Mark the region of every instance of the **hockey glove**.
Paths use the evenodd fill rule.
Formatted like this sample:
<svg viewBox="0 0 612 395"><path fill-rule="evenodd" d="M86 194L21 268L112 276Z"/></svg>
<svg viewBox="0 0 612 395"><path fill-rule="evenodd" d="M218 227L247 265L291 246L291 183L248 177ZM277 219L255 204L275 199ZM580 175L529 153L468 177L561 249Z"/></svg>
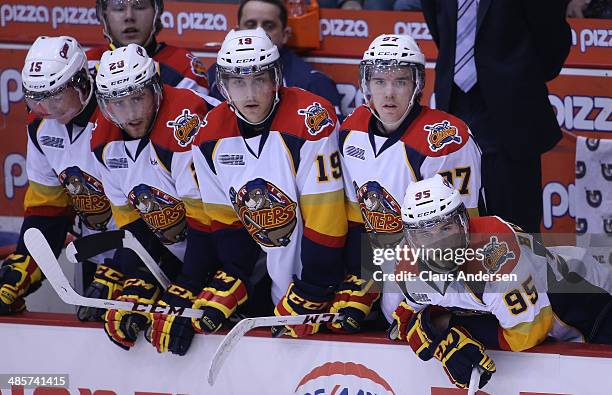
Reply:
<svg viewBox="0 0 612 395"><path fill-rule="evenodd" d="M306 283L298 278L294 275L292 284L291 282L286 293L276 306L274 315L281 316L325 313L330 305L333 298L334 292L332 288L324 288ZM283 335L294 337L294 338L312 335L318 332L320 328L320 324L304 324L306 325L283 326L272 327L272 336L277 337Z"/></svg>
<svg viewBox="0 0 612 395"><path fill-rule="evenodd" d="M197 297L192 307L196 309L202 309L204 312L201 319L192 319L193 327L200 333L212 333L218 330L222 325L236 310L241 305L247 300L248 296L247 289L244 283L237 277L232 276L222 270L218 270L208 285L200 293Z"/></svg>
<svg viewBox="0 0 612 395"><path fill-rule="evenodd" d="M125 350L129 350L134 344L141 330L145 330L151 321L151 314L147 313L139 313L117 310L108 310L105 314L104 318L105 322L104 329L110 340L117 345ZM160 296L160 290L156 285L145 282L144 280L131 278L125 281L122 293L116 300L120 300L145 304L154 304Z"/></svg>
<svg viewBox="0 0 612 395"><path fill-rule="evenodd" d="M442 362L443 367L451 382L460 388L466 388L469 384L472 368L477 365L482 372L480 379L479 388L482 388L496 371L495 363L486 353L483 345L476 340L463 328L459 326L451 326L439 333L431 322L431 306L427 308L412 316L406 336L408 343L419 358L426 361L434 357Z"/></svg>
<svg viewBox="0 0 612 395"><path fill-rule="evenodd" d="M441 361L445 371L452 383L458 387L464 389L468 387L473 366L478 366L482 372L480 377L479 388L484 387L496 370L495 363L486 353L483 345L472 337L465 329L459 326L451 326L446 332L438 343L434 351L435 358Z"/></svg>
<svg viewBox="0 0 612 395"><path fill-rule="evenodd" d="M338 323L327 324L332 331L354 333L359 331L362 323L371 311L372 306L380 296L380 292L374 285L373 280L367 281L354 275L347 275L337 291L329 311L331 313L343 313L345 316L344 320Z"/></svg>
<svg viewBox="0 0 612 395"><path fill-rule="evenodd" d="M120 296L123 289L123 285L124 275L120 272L104 264L100 264L97 268L92 282L85 291L84 296L90 298L103 299L107 299L111 300L116 299ZM79 306L77 310L77 318L81 321L104 321L105 309Z"/></svg>
<svg viewBox="0 0 612 395"><path fill-rule="evenodd" d="M23 298L38 289L41 285L43 275L33 259L29 255L11 254L4 261L0 270L0 315L5 315L20 312L25 310L25 302Z"/></svg>
<svg viewBox="0 0 612 395"><path fill-rule="evenodd" d="M189 318L161 314L155 313L153 317L151 336L151 342L159 353L170 352L179 355L185 355L189 348L194 335L194 330ZM191 307L195 298L190 290L173 284L167 290L158 304L166 306Z"/></svg>
<svg viewBox="0 0 612 395"><path fill-rule="evenodd" d="M409 331L409 326L413 323L412 319L417 313L413 308L404 301L402 301L395 310L392 314L393 321L387 333L389 338L392 340L402 340L407 341L407 334Z"/></svg>

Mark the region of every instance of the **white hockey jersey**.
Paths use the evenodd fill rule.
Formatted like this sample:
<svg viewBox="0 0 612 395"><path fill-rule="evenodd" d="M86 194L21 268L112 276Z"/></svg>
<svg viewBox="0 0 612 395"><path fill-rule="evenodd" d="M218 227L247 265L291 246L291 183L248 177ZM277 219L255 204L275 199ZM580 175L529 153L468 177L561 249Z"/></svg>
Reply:
<svg viewBox="0 0 612 395"><path fill-rule="evenodd" d="M141 139L129 140L119 128L101 115L97 118L92 141L92 149L96 157L96 162L112 206L113 214L119 227L131 223L140 216L164 244L180 259L184 257L186 244L187 220L192 226L199 227L206 226L199 192L192 165L191 144L198 132L209 108L204 98L189 90L174 88L164 84L164 98L157 114L155 122L149 135Z"/></svg>
<svg viewBox="0 0 612 395"><path fill-rule="evenodd" d="M441 111L418 106L414 109L396 132L385 138L372 133L370 124L376 120L366 106L361 105L342 123L339 142L349 221L364 223L367 232L376 235L376 241L384 245L396 245L402 238L401 206L407 187L410 183L441 174L460 191L462 199L468 209L477 209L481 185L480 174L480 151L465 124L454 116Z"/></svg>
<svg viewBox="0 0 612 395"><path fill-rule="evenodd" d="M530 234L515 231L515 227L495 216L470 218L470 248L476 251L481 248L484 258L467 261L460 271L445 275L437 275L421 263L412 264L413 260L399 262L394 271L403 275L412 273L413 277L406 277L397 283L385 282L387 300L382 310L390 321L391 313L403 299L418 312L428 305L442 306L458 314L493 314L499 322L498 333L489 334L488 338L497 338L500 348L519 352L541 343L548 335L560 341L582 341L582 335L578 330L565 324L554 312L547 292L549 288L547 270L557 267L558 261L564 259L535 242ZM492 276L488 278L477 277L482 275Z"/></svg>
<svg viewBox="0 0 612 395"><path fill-rule="evenodd" d="M110 202L106 196L100 175L95 163L95 158L90 148L90 143L96 107L94 98L84 111L72 122L66 125L60 123L53 119L37 119L31 113L28 125L28 141L26 166L29 184L24 203L26 215L54 215L70 206L77 212L83 225L83 235L115 229L115 224L112 218ZM96 261L112 256L111 252L96 257Z"/></svg>
<svg viewBox="0 0 612 395"><path fill-rule="evenodd" d="M281 299L295 275L304 279L305 271L323 277L331 265L339 265L339 257L347 230L337 140L338 124L333 107L324 99L297 88L281 88L281 97L269 130L260 135L246 139L241 135L236 116L225 102L208 114L203 127L194 144L194 163L206 212L211 218L214 230L242 225L267 254L267 269L273 281L272 297L275 304ZM320 273L312 273L312 267L322 268Z"/></svg>

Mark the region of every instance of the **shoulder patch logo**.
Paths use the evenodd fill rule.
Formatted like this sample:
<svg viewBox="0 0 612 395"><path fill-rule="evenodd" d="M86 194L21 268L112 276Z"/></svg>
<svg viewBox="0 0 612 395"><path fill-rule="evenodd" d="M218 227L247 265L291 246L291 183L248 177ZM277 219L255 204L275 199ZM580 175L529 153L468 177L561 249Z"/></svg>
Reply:
<svg viewBox="0 0 612 395"><path fill-rule="evenodd" d="M497 236L491 236L488 243L483 247L484 258L483 265L489 274L496 274L508 260L515 259L516 255L509 248L507 242L499 242Z"/></svg>
<svg viewBox="0 0 612 395"><path fill-rule="evenodd" d="M450 124L449 120L444 120L444 121L430 125L425 125L424 130L429 133L428 136L429 147L431 151L436 152L440 150L447 145L453 143L462 144L462 139L457 128Z"/></svg>
<svg viewBox="0 0 612 395"><path fill-rule="evenodd" d="M111 210L110 202L106 196L101 182L91 175L83 171L78 166L72 166L67 168L59 174L59 180L71 199L73 207L83 222L84 225L93 230L104 231L112 215Z"/></svg>
<svg viewBox="0 0 612 395"><path fill-rule="evenodd" d="M229 191L230 200L238 216L253 239L260 244L267 247L285 247L291 242L290 238L297 222L297 205L288 195L271 183L261 178L257 178L248 182L237 191L232 186Z"/></svg>
<svg viewBox="0 0 612 395"><path fill-rule="evenodd" d="M300 109L297 111L299 115L304 115L304 121L309 133L314 136L321 132L323 129L329 125L334 126L334 123L331 118L328 112L319 102L314 102L305 109Z"/></svg>
<svg viewBox="0 0 612 395"><path fill-rule="evenodd" d="M185 54L190 60L190 64L192 73L198 77L199 77L207 79L207 73L205 65L203 63L200 59L200 58L190 53Z"/></svg>
<svg viewBox="0 0 612 395"><path fill-rule="evenodd" d="M176 117L173 121L169 121L166 123L167 127L174 128L174 136L180 147L186 147L191 143L200 129L201 123L199 116L196 114L192 114L189 109L183 109L181 114Z"/></svg>

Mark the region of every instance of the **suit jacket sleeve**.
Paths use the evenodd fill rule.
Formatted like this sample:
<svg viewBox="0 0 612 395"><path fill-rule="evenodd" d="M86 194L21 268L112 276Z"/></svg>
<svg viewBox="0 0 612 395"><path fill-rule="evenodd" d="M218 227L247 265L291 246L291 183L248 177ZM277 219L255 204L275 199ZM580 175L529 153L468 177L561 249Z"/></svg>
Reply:
<svg viewBox="0 0 612 395"><path fill-rule="evenodd" d="M571 29L565 18L565 13L568 1L564 0L546 0L540 1L524 0L522 1L530 34L539 56L539 61L543 75L546 81L550 81L558 76L571 48Z"/></svg>
<svg viewBox="0 0 612 395"><path fill-rule="evenodd" d="M436 5L436 0L421 0L421 5L423 14L428 27L430 33L437 47L439 48L439 34L437 26Z"/></svg>

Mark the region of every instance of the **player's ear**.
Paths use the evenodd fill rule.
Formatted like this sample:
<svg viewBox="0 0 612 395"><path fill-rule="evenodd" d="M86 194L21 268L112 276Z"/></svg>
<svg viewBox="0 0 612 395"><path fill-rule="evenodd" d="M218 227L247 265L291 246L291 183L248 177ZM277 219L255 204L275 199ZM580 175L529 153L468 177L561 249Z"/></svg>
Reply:
<svg viewBox="0 0 612 395"><path fill-rule="evenodd" d="M282 42L283 46L287 44L288 41L292 34L292 30L290 26L285 26L287 27L283 28L283 37Z"/></svg>

